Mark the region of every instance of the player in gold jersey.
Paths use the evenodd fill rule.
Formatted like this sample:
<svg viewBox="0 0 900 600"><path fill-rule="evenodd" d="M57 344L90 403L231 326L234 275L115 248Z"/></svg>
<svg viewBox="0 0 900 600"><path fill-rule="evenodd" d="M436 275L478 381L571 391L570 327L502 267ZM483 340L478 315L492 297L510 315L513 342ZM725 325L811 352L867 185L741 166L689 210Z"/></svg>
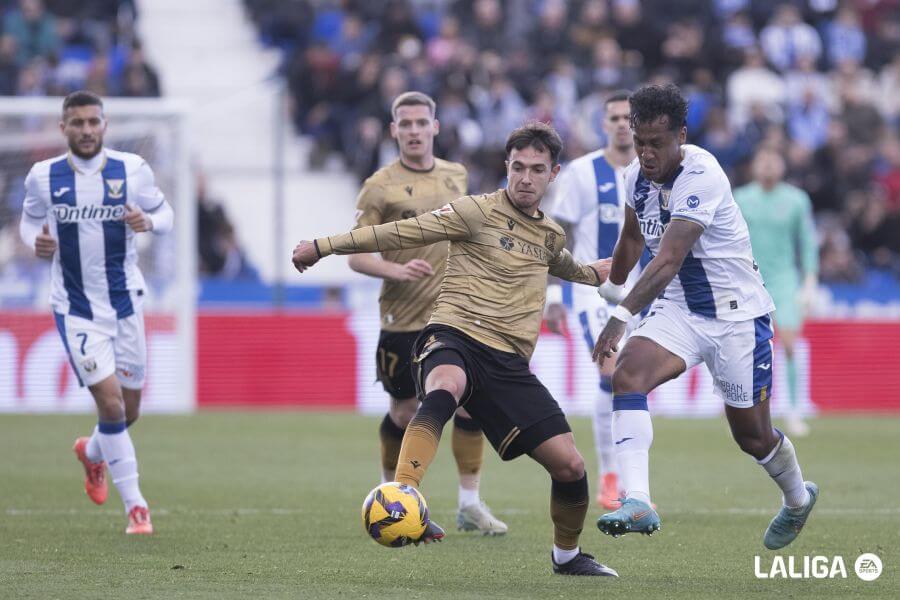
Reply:
<svg viewBox="0 0 900 600"><path fill-rule="evenodd" d="M404 435L396 476L397 481L417 488L435 455L444 426L460 405L470 411L503 461L527 454L549 471L551 478L551 516L554 526L552 572L565 575L616 576L616 572L580 550L578 541L589 504L588 485L584 464L564 415L550 393L530 371L528 364L540 331L548 273L569 281L598 287L608 277L609 259L586 265L577 262L565 247L564 230L538 209L544 194L558 172L562 140L549 125L533 122L513 131L506 142L508 187L490 194L463 197L424 215L297 244L293 254L294 265L301 273L328 254L352 254L418 247L450 239L449 259L433 314L415 344L416 384L422 402ZM419 542L437 541L444 533L431 521Z"/></svg>
<svg viewBox="0 0 900 600"><path fill-rule="evenodd" d="M378 254L358 254L350 256L349 265L355 271L385 280L379 297L381 328L376 356L376 374L390 398L390 407L380 426L382 481L393 481L403 435L418 406L412 368L413 343L427 323L435 304L447 259L449 244L445 241L430 246L390 250ZM433 141L439 130L433 98L419 92L407 92L397 97L392 104L391 134L398 142L400 157L371 176L364 184L358 198L355 229L392 222L438 209L466 192L467 174L464 166L436 158L433 154ZM459 474L457 526L461 530L481 532L486 535L504 535L508 526L492 515L479 498L479 481L483 458L483 437L480 427L461 407L454 418L452 448Z"/></svg>

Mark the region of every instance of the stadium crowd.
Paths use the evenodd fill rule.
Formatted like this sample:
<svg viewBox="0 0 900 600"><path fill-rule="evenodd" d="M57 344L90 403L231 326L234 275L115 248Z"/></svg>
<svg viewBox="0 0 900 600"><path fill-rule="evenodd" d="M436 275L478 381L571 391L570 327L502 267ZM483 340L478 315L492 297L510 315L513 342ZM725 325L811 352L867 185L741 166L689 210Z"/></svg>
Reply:
<svg viewBox="0 0 900 600"><path fill-rule="evenodd" d="M820 236L821 278L827 282L858 281L868 267L900 274L900 4L897 0L814 0L790 2L771 0L473 0L370 0L366 1L244 0L264 42L284 49L283 73L291 92L293 117L297 130L316 141L310 167L320 167L337 152L361 180L396 156L388 131L390 101L400 92L415 88L436 98L441 129L437 142L438 155L469 167L471 190L496 190L504 174L502 146L508 131L529 118L552 122L565 139L567 159L603 145L601 123L604 97L614 90L670 81L680 84L689 98L688 139L712 151L729 173L735 187L748 181L748 160L759 146L775 147L788 161L788 179L811 194Z"/></svg>

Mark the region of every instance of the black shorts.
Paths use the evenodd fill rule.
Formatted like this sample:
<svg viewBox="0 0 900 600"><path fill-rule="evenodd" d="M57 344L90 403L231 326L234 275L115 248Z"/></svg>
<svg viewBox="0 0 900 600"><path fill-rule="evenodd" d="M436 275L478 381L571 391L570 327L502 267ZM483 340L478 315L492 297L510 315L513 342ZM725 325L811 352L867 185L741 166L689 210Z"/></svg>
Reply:
<svg viewBox="0 0 900 600"><path fill-rule="evenodd" d="M467 376L467 388L460 403L480 425L487 438L503 460L510 460L531 451L545 441L557 435L571 431L563 412L548 390L529 369L528 360L518 355L494 349L451 327L440 325L428 325L421 333L415 344L415 357L417 395L421 401L424 397L424 382L431 370L441 364L453 364L463 369Z"/></svg>
<svg viewBox="0 0 900 600"><path fill-rule="evenodd" d="M420 332L393 332L381 330L376 355L376 377L382 384L386 392L394 398L401 400L411 398L417 395L412 367L413 346Z"/></svg>

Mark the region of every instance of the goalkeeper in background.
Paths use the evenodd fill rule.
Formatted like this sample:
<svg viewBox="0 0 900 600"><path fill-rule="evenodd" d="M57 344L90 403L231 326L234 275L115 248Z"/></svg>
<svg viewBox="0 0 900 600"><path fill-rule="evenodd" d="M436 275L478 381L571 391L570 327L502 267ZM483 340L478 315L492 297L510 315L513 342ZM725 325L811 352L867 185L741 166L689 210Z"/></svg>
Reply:
<svg viewBox="0 0 900 600"><path fill-rule="evenodd" d="M795 343L801 331L805 314L811 302L817 285L818 263L818 251L809 196L803 190L783 181L785 166L783 158L772 149L759 149L755 155L752 165L753 182L734 191L734 198L741 209L749 228L753 253L776 307L774 315L777 338L784 349L790 407L787 422L788 433L797 436L807 435L809 428L803 419L799 405L797 368L794 357Z"/></svg>

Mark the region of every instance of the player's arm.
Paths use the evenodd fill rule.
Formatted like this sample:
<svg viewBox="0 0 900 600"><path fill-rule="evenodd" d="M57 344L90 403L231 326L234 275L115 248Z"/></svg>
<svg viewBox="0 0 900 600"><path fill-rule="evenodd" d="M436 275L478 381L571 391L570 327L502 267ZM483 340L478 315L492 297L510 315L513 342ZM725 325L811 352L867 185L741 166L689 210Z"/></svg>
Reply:
<svg viewBox="0 0 900 600"><path fill-rule="evenodd" d="M26 191L19 228L20 236L24 244L33 250L36 256L43 259L51 259L56 251L58 244L49 231L49 226L46 221L47 211L47 203L41 198L37 178L33 172L29 172L24 184Z"/></svg>
<svg viewBox="0 0 900 600"><path fill-rule="evenodd" d="M147 163L143 161L131 178L131 184L136 191L134 199L126 204L126 212L123 218L126 224L136 232L145 232L149 231L159 235L166 233L172 230L174 226L174 212L162 192L155 184L155 176Z"/></svg>
<svg viewBox="0 0 900 600"><path fill-rule="evenodd" d="M811 203L808 195L802 193L802 203L798 211L797 240L799 246L803 276L803 286L801 290L801 300L807 308L812 304L818 284L818 242L812 212Z"/></svg>
<svg viewBox="0 0 900 600"><path fill-rule="evenodd" d="M577 261L567 249L563 248L549 264L549 274L560 279L580 284L598 287L608 278L611 259L602 259L589 264L583 264Z"/></svg>
<svg viewBox="0 0 900 600"><path fill-rule="evenodd" d="M634 287L613 311L609 320L597 340L592 357L602 365L603 360L612 356L618 349L618 343L624 334L626 325L632 315L637 313L661 294L679 271L685 258L704 230L703 226L695 221L673 217L661 239L658 253L644 268L640 277Z"/></svg>
<svg viewBox="0 0 900 600"><path fill-rule="evenodd" d="M370 276L392 281L412 281L433 275L433 269L427 261L420 259L413 259L404 264L397 263L385 260L377 254L355 254L348 257L348 264L352 270ZM367 181L361 190L357 200L357 214L353 229L358 229L366 226L379 225L384 222L383 212L384 200L381 186Z"/></svg>
<svg viewBox="0 0 900 600"><path fill-rule="evenodd" d="M322 258L332 254L357 254L416 248L444 241L456 241L469 239L479 231L484 224L491 209L487 206L482 207L479 201L469 195L432 212L407 219L374 226L363 227L342 234L320 238L313 241L301 241L294 249L292 260L298 271L302 272Z"/></svg>

